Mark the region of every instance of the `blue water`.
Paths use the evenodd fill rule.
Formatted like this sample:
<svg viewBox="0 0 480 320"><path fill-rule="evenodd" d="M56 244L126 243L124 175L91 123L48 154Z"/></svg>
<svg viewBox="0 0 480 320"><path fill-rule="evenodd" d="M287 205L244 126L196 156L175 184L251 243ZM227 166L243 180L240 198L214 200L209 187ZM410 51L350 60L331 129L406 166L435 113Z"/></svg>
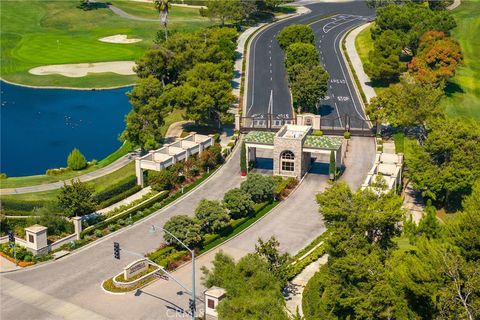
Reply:
<svg viewBox="0 0 480 320"><path fill-rule="evenodd" d="M116 150L122 144L117 138L124 128L124 118L131 108L125 93L132 88L125 88L109 90L89 91L53 89L35 89L11 85L0 81L1 91L1 107L0 111L1 125L1 153L0 172L5 173L9 176L18 176L38 174L44 174L48 168L66 167L66 158L73 148L77 147L86 157L88 161L95 159L100 160Z"/></svg>

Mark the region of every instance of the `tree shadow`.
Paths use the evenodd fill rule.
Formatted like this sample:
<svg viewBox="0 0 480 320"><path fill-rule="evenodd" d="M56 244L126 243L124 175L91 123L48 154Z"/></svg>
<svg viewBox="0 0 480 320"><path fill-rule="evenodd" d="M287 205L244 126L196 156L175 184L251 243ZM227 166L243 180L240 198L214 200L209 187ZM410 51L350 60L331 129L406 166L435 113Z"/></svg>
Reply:
<svg viewBox="0 0 480 320"><path fill-rule="evenodd" d="M327 104L321 104L319 108L318 109L318 114L323 117L329 115L333 113L334 109L331 105Z"/></svg>
<svg viewBox="0 0 480 320"><path fill-rule="evenodd" d="M85 11L101 9L109 8L107 7L112 3L108 2L94 2L88 1L90 2L83 2L83 1L76 7Z"/></svg>
<svg viewBox="0 0 480 320"><path fill-rule="evenodd" d="M452 97L454 94L459 93L465 93L465 92L461 86L456 83L452 82L447 82L447 83L444 89L444 92L447 97Z"/></svg>

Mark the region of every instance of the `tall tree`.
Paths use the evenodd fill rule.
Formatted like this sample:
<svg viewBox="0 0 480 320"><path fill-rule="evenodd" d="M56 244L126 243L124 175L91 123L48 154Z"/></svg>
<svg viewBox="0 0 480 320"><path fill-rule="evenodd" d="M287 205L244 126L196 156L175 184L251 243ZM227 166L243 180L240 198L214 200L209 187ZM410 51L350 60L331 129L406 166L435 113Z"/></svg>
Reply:
<svg viewBox="0 0 480 320"><path fill-rule="evenodd" d="M168 21L168 17L170 2L170 0L155 0L154 3L156 9L159 13L160 19L161 24L164 26L165 35L165 39L168 39L168 32L167 27Z"/></svg>
<svg viewBox="0 0 480 320"><path fill-rule="evenodd" d="M300 25L294 24L284 28L280 31L276 37L277 41L282 48L285 49L290 45L294 43L303 43L314 44L314 35L313 30L310 26L306 25Z"/></svg>
<svg viewBox="0 0 480 320"><path fill-rule="evenodd" d="M368 113L371 115L371 118L382 122L387 122L395 126L412 127L420 126L422 133L426 131L427 121L433 119L441 117L443 114L439 101L443 95L443 90L435 85L430 83L424 84L418 83L411 77L406 76L401 79L400 83L391 85L389 88L380 93L377 97L373 98L367 108Z"/></svg>
<svg viewBox="0 0 480 320"><path fill-rule="evenodd" d="M285 66L288 70L292 66L296 64L300 64L310 68L319 65L319 55L314 45L307 43L293 43L286 48L285 55Z"/></svg>
<svg viewBox="0 0 480 320"><path fill-rule="evenodd" d="M132 110L126 115L126 127L121 136L121 140L127 140L140 147L144 150L158 148L162 137L161 129L164 122L164 115L171 110L163 104L160 98L163 92L163 87L160 81L152 76L139 80L133 90L127 94L130 102L132 106Z"/></svg>
<svg viewBox="0 0 480 320"><path fill-rule="evenodd" d="M458 208L463 198L470 193L476 180L480 178L480 137L480 126L475 122L466 120L460 121L456 119L446 118L439 121L433 121L430 125L431 130L422 146L414 146L411 156L405 160L409 170L409 176L415 188L422 191L423 195L446 205L451 209Z"/></svg>
<svg viewBox="0 0 480 320"><path fill-rule="evenodd" d="M268 262L269 270L284 286L287 281L290 255L286 253L281 254L279 250L280 244L276 237L272 236L269 240L265 241L259 238L257 244L255 244L255 250L256 254L263 258Z"/></svg>
<svg viewBox="0 0 480 320"><path fill-rule="evenodd" d="M221 252L216 254L213 263L213 270L203 268L205 285L208 287L217 286L224 288L226 291L226 297L219 304L217 310L219 315L219 319L239 320L250 319L264 319L287 320L289 318L285 310L285 303L281 292L282 286L279 280L270 272L268 262L257 254L248 254L240 259L237 263L229 256Z"/></svg>
<svg viewBox="0 0 480 320"><path fill-rule="evenodd" d="M84 183L79 180L74 180L72 179L70 184L65 183L63 187L60 188L60 192L57 197L58 207L63 210L64 215L68 217L78 216L82 216L91 213L95 211L96 202L92 196L93 189Z"/></svg>
<svg viewBox="0 0 480 320"><path fill-rule="evenodd" d="M405 68L405 63L401 62L399 57L403 46L402 41L394 31L390 30L386 30L375 39L373 50L369 52L368 58L368 62L365 67L366 71L370 76L374 80L386 82L389 82L397 80L400 74Z"/></svg>
<svg viewBox="0 0 480 320"><path fill-rule="evenodd" d="M420 82L427 83L435 83L442 87L445 82L450 78L454 76L456 68L462 61L462 54L460 46L458 42L445 36L444 32L429 31L420 38L419 47L417 54L408 65L409 69Z"/></svg>
<svg viewBox="0 0 480 320"><path fill-rule="evenodd" d="M319 100L325 97L328 89L328 82L329 76L322 66L318 65L311 68L300 64L295 64L288 69L289 81L293 99L297 106L300 113L305 111L316 112L317 110L317 104Z"/></svg>
<svg viewBox="0 0 480 320"><path fill-rule="evenodd" d="M200 225L202 231L206 233L215 233L219 232L227 226L230 220L230 217L221 202L212 200L202 199L197 206L195 210L195 218L199 221Z"/></svg>

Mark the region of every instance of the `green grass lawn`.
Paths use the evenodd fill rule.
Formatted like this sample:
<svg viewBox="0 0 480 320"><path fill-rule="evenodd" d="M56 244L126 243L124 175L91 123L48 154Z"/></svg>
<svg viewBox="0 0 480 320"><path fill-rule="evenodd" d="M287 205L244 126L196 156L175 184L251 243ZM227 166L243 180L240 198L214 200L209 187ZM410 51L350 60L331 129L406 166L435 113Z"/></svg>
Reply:
<svg viewBox="0 0 480 320"><path fill-rule="evenodd" d="M102 177L90 181L86 183L93 188L95 192L99 192L104 190L110 186L115 184L128 176L135 176L135 165L133 161L127 165L116 171ZM39 201L43 202L48 201L55 201L60 189L58 189L49 191L20 194L10 195L1 196L0 199L9 199L22 201Z"/></svg>
<svg viewBox="0 0 480 320"><path fill-rule="evenodd" d="M355 40L355 46L357 51L364 66L368 60L368 55L371 50L373 50L374 44L373 40L372 40L370 31L373 25L372 24L366 28L359 33ZM388 87L384 84L377 83L373 82L372 85L377 95Z"/></svg>
<svg viewBox="0 0 480 320"><path fill-rule="evenodd" d="M87 11L77 8L79 0L52 1L26 0L17 0L13 1L1 1L1 75L5 80L23 84L45 86L98 87L105 87L132 84L137 76L124 76L112 73L97 74L79 78L71 78L58 75L37 76L27 73L31 68L44 65L89 62L133 60L141 56L145 49L151 45L160 26L158 22L135 21L116 16L108 7ZM210 25L209 20L200 16L197 9L173 7L169 19L169 28L178 30L191 31ZM140 42L132 44L115 44L100 42L99 38L123 33L131 37L144 39ZM141 3L114 1L126 11L135 10L147 13L149 4Z"/></svg>
<svg viewBox="0 0 480 320"><path fill-rule="evenodd" d="M462 5L452 12L457 23L457 27L453 30L452 35L460 44L464 55L464 62L462 66L458 68L455 76L447 87L447 96L442 102L446 109L447 113L451 116L465 117L480 120L480 40L479 36L480 24L480 1L462 1Z"/></svg>

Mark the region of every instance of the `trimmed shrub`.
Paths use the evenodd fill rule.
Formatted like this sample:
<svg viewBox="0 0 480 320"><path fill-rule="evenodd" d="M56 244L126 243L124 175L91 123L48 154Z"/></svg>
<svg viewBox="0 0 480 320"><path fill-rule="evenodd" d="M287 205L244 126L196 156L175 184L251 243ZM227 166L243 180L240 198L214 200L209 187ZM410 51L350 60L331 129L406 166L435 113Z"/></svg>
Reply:
<svg viewBox="0 0 480 320"><path fill-rule="evenodd" d="M199 221L202 232L208 233L212 233L219 232L227 226L230 221L230 217L221 202L212 200L202 199L199 203L195 211L195 218Z"/></svg>
<svg viewBox="0 0 480 320"><path fill-rule="evenodd" d="M251 199L251 195L247 193L238 188L234 188L225 193L223 200L225 205L229 211L231 218L236 219L249 215L253 212L253 207L254 203Z"/></svg>
<svg viewBox="0 0 480 320"><path fill-rule="evenodd" d="M259 202L268 201L272 200L274 193L275 188L277 184L274 178L270 176L266 176L259 174L252 173L248 175L247 180L242 182L240 189L249 194L254 202L259 203Z"/></svg>
<svg viewBox="0 0 480 320"><path fill-rule="evenodd" d="M319 130L315 130L313 134L315 136L323 136L323 131Z"/></svg>
<svg viewBox="0 0 480 320"><path fill-rule="evenodd" d="M202 242L202 237L199 224L190 217L186 215L177 215L179 216L174 216L167 221L164 226L164 229L170 232L181 241L185 243L190 249L197 246ZM183 248L183 246L175 239L170 235L168 233L164 233L164 240L169 244L174 246L178 248Z"/></svg>
<svg viewBox="0 0 480 320"><path fill-rule="evenodd" d="M49 169L46 171L46 175L51 176L59 175L70 171L73 169L69 168L56 168L54 169Z"/></svg>
<svg viewBox="0 0 480 320"><path fill-rule="evenodd" d="M99 238L103 236L103 234L102 230L98 229L96 229L94 233L97 238Z"/></svg>
<svg viewBox="0 0 480 320"><path fill-rule="evenodd" d="M242 142L240 160L240 167L242 175L245 175L247 171L246 151L246 147L245 142Z"/></svg>
<svg viewBox="0 0 480 320"><path fill-rule="evenodd" d="M87 165L87 161L84 155L76 148L74 148L67 158L67 166L73 170L79 170L83 169L88 166Z"/></svg>
<svg viewBox="0 0 480 320"><path fill-rule="evenodd" d="M345 139L350 139L351 135L351 133L347 131L345 131L343 135Z"/></svg>
<svg viewBox="0 0 480 320"><path fill-rule="evenodd" d="M304 25L291 25L286 27L280 31L276 38L280 46L284 49L290 45L294 43L305 43L314 44L314 35L313 30L310 26Z"/></svg>
<svg viewBox="0 0 480 320"><path fill-rule="evenodd" d="M329 171L330 176L334 178L335 176L335 152L332 150L330 154Z"/></svg>
<svg viewBox="0 0 480 320"><path fill-rule="evenodd" d="M128 190L132 189L133 187L137 186L136 181L136 177L134 176L129 176L115 184L110 186L104 190L94 194L93 196L94 200L98 203L100 203L106 200L123 193Z"/></svg>

